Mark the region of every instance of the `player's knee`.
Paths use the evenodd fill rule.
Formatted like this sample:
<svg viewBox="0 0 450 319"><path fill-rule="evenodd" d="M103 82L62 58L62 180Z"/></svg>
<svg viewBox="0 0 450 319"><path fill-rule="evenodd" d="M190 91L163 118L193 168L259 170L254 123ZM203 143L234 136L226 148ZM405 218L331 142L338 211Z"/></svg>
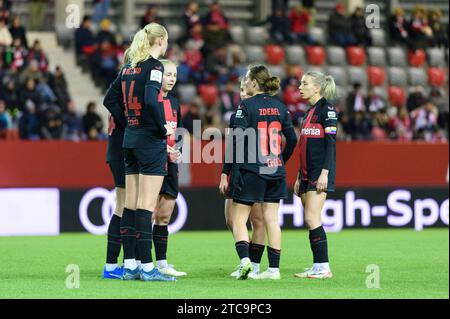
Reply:
<svg viewBox="0 0 450 319"><path fill-rule="evenodd" d="M251 219L252 226L253 230L263 229L265 226L264 218L261 216L252 216Z"/></svg>
<svg viewBox="0 0 450 319"><path fill-rule="evenodd" d="M165 216L155 215L155 224L160 225L168 225L170 221L170 216Z"/></svg>
<svg viewBox="0 0 450 319"><path fill-rule="evenodd" d="M320 218L318 218L314 216L305 215L305 223L308 229L313 229L318 227L319 225L320 227Z"/></svg>

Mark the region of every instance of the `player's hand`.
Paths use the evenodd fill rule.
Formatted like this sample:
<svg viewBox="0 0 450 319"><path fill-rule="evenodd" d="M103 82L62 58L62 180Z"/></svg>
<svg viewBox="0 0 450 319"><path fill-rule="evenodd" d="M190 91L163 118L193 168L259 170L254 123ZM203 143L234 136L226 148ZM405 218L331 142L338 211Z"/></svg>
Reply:
<svg viewBox="0 0 450 319"><path fill-rule="evenodd" d="M174 130L173 129L169 124L165 124L164 127L165 127L167 132L166 131L166 136L170 136L170 135L174 134Z"/></svg>
<svg viewBox="0 0 450 319"><path fill-rule="evenodd" d="M220 193L225 196L228 189L229 184L228 181L228 175L222 173L219 187Z"/></svg>
<svg viewBox="0 0 450 319"><path fill-rule="evenodd" d="M316 188L318 192L326 191L327 190L328 180L328 172L326 172L322 171L321 175L320 175L318 180L317 181Z"/></svg>
<svg viewBox="0 0 450 319"><path fill-rule="evenodd" d="M294 194L299 197L300 197L300 179L297 179L294 185Z"/></svg>
<svg viewBox="0 0 450 319"><path fill-rule="evenodd" d="M168 145L167 146L167 152L169 157L169 161L173 163L177 163L177 164L181 162L181 153L179 150L172 147Z"/></svg>

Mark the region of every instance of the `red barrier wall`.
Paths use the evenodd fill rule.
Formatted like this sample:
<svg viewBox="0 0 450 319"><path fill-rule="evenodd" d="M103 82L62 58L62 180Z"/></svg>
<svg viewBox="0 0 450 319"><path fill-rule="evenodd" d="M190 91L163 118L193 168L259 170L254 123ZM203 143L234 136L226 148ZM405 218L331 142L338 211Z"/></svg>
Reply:
<svg viewBox="0 0 450 319"><path fill-rule="evenodd" d="M105 162L106 142L44 142L12 141L10 142L0 142L0 187L46 187L79 188L100 186L109 187L113 186L111 175ZM399 187L444 186L448 185L446 179L449 160L448 143L441 143L435 144L419 143L337 142L337 166L336 187L375 187L380 186ZM192 187L218 186L222 164L202 164L191 164ZM298 147L291 160L288 164L288 184L293 185L298 168Z"/></svg>

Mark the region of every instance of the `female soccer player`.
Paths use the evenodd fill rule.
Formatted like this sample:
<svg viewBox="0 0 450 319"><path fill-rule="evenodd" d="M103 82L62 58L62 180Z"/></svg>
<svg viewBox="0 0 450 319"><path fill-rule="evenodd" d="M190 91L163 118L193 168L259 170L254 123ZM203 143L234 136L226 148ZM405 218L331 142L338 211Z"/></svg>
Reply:
<svg viewBox="0 0 450 319"><path fill-rule="evenodd" d="M125 173L123 149L122 147L126 121L122 99L120 74L109 88L103 102L104 105L110 112L108 132L107 162L109 165L115 184L116 206L115 211L109 223L107 237L107 254L106 263L103 273L103 278L108 279L122 279L123 272L123 268L117 266L117 260L120 253L122 243L121 242L120 225L123 211L125 204Z"/></svg>
<svg viewBox="0 0 450 319"><path fill-rule="evenodd" d="M252 227L252 239L249 245L249 251L250 249L249 257L252 263L253 270L249 275L250 278L254 278L260 271L260 265L265 246L265 230L264 221L262 213L262 205L256 202L252 207L250 214L250 219ZM225 218L227 226L231 231L233 228L233 222L231 212L231 208L232 200L230 196L233 191L233 177L228 178L232 170L232 164L224 162L219 188L222 195L226 196L225 203ZM245 90L245 77L242 77L240 84L240 97L242 101L250 97ZM229 275L233 277L238 277L239 273L239 267L236 268L238 269ZM235 114L233 114L230 119L230 126L232 129L234 121ZM227 180L230 179L231 183Z"/></svg>
<svg viewBox="0 0 450 319"><path fill-rule="evenodd" d="M296 196L300 196L304 210L305 221L309 230L310 245L313 255L313 266L300 273L294 275L300 278L318 278L323 279L333 277L329 266L327 242L326 234L321 222L321 212L328 193L334 191L336 163L336 144L337 116L335 107L328 101L338 95L334 79L319 72L308 72L302 77L299 89L302 97L307 100L310 107L303 119L300 140L300 168L294 188Z"/></svg>
<svg viewBox="0 0 450 319"><path fill-rule="evenodd" d="M156 210L159 194L164 177L167 173L167 136L173 134L173 129L165 121L162 104L159 99L164 69L162 63L157 60L165 54L168 44L168 33L164 27L152 22L136 33L130 46L125 53L127 63L121 73L122 93L127 121L123 142L126 180L126 194L125 205L120 228L124 252L124 265L123 280L129 280L140 279L144 281L173 281L177 279L162 274L154 267L151 254L152 242L152 214ZM135 253L136 243L139 251L141 263L141 270L137 265Z"/></svg>
<svg viewBox="0 0 450 319"><path fill-rule="evenodd" d="M263 65L249 66L245 82L245 89L251 97L241 102L235 116L234 127L240 128L242 133L235 132L236 138L234 145L234 152L236 159L233 165L233 172L235 183L232 196L233 201L232 206L233 232L236 250L241 260L238 279L246 279L253 268L249 256L249 238L246 225L252 206L256 203L262 203L263 216L268 237L268 250L269 268L255 277L257 279L280 279L279 265L281 249L281 231L278 221L278 210L280 200L287 197L285 164L292 154L297 142L290 115L285 105L272 96L279 90L280 84L279 78L271 76L267 68ZM281 150L282 132L286 139L285 151ZM243 148L244 154L235 153Z"/></svg>
<svg viewBox="0 0 450 319"><path fill-rule="evenodd" d="M155 248L156 261L158 269L163 274L177 277L186 275L186 273L175 270L173 266L168 264L166 259L168 240L168 225L175 206L179 190L178 185L178 163L181 157L181 150L180 140L175 141L175 133L167 137L168 167L168 174L165 176L160 193L156 211L154 213L153 240ZM175 85L177 80L177 68L175 64L168 60L160 60L164 67L163 81L162 83L163 103L166 122L174 129L182 127L182 122L179 103L177 99L169 94Z"/></svg>

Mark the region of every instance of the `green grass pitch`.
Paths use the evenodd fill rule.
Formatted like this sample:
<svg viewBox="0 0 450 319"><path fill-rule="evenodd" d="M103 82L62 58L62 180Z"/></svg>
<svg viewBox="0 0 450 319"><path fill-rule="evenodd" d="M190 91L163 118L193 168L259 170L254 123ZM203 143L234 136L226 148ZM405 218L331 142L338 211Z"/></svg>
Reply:
<svg viewBox="0 0 450 319"><path fill-rule="evenodd" d="M283 246L281 260L282 279L278 281L239 281L229 276L238 262L231 234L227 232L182 232L172 235L169 239L168 260L180 270L188 272L188 276L180 279L175 283L126 282L119 280L105 280L100 277L104 266L106 237L86 234L65 234L55 237L0 237L1 256L0 277L0 298L178 298L182 299L233 298L257 299L262 298L437 298L449 298L449 229L430 229L419 232L411 230L345 230L339 233L329 233L328 237L331 266L335 277L329 280L294 279L293 274L310 265L312 261L307 231L283 231ZM80 288L66 288L66 267L70 264L77 264L80 270ZM367 266L373 264L379 267L380 288L367 288L366 279L372 273L366 272ZM267 254L263 254L262 269L267 268Z"/></svg>

